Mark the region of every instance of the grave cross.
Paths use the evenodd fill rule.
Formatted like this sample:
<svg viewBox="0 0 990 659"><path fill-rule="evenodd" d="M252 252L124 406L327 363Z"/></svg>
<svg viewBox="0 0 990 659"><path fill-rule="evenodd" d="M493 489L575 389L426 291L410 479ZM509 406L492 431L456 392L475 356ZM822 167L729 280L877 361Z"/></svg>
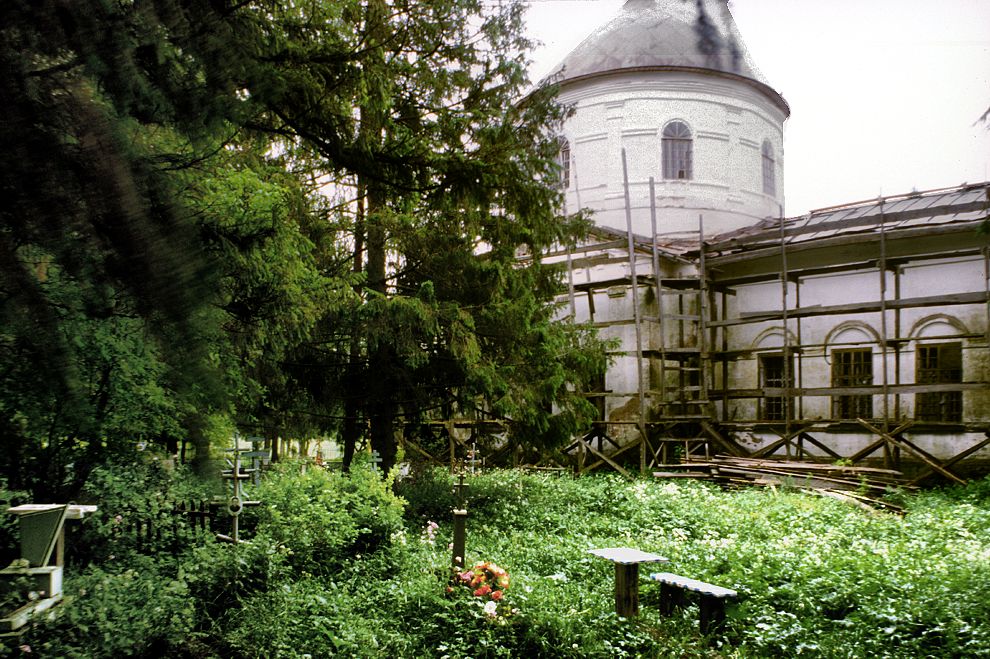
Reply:
<svg viewBox="0 0 990 659"><path fill-rule="evenodd" d="M454 486L454 491L456 498L458 509L464 509L465 507L464 503L465 499L465 490L469 487L465 483L465 477L463 472L461 472L458 477L458 481Z"/></svg>
<svg viewBox="0 0 990 659"><path fill-rule="evenodd" d="M232 522L232 531L229 540L235 543L239 542L239 517L244 505L255 502L247 502L244 497L242 481L250 479L257 469L243 469L240 458L244 449L235 448L227 450L233 453L233 459L225 459L229 469L221 471L222 479L231 481L232 494L228 501L228 509ZM228 539L224 536L217 536L223 539Z"/></svg>
<svg viewBox="0 0 990 659"><path fill-rule="evenodd" d="M473 475L477 470L482 461L478 459L477 447L476 442L472 442L471 449L468 453L468 458L466 461L470 468L470 471Z"/></svg>
<svg viewBox="0 0 990 659"><path fill-rule="evenodd" d="M259 437L248 437L247 439L252 445L251 451L244 452L242 457L251 459L251 468L253 471L253 476L252 480L254 486L259 486L262 466L267 466L270 462L271 455L269 451L263 449L264 438Z"/></svg>
<svg viewBox="0 0 990 659"><path fill-rule="evenodd" d="M456 508L453 512L453 519L454 523L452 548L452 565L455 570L463 569L465 562L466 540L466 525L467 511L465 507L464 495L464 491L467 487L464 481L464 474L463 470L459 475L458 481L454 487L457 503Z"/></svg>
<svg viewBox="0 0 990 659"><path fill-rule="evenodd" d="M372 471L377 472L379 471L379 467L382 462L382 458L377 450L373 450L371 453L371 457L370 459Z"/></svg>

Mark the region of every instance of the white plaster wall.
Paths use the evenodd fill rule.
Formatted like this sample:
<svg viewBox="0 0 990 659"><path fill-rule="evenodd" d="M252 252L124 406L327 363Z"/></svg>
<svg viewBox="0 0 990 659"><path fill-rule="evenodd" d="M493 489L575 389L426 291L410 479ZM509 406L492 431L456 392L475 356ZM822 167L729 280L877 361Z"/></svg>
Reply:
<svg viewBox="0 0 990 659"><path fill-rule="evenodd" d="M983 258L978 257L962 258L908 263L901 270L901 297L928 296L982 290L985 285L985 275Z"/></svg>
<svg viewBox="0 0 990 659"><path fill-rule="evenodd" d="M567 194L568 207L594 209L596 223L625 231L626 226L621 149L626 150L634 233L650 235L650 216L649 177L655 178L659 234L682 234L698 231L699 215L704 215L705 231L708 235L749 225L768 216L779 217L783 204L783 112L759 91L740 81L693 72L625 72L564 85L559 99L576 110L562 130L572 147L572 179ZM664 125L677 118L692 129L694 178L689 181L663 181L661 159L661 132ZM776 195L763 194L761 145L767 138L775 151Z"/></svg>
<svg viewBox="0 0 990 659"><path fill-rule="evenodd" d="M881 280L879 270L873 269L833 275L802 278L800 285L800 306L852 304L862 302L874 302L880 300ZM888 300L893 297L894 285L894 274L889 272L885 274ZM795 304L793 298L790 303Z"/></svg>

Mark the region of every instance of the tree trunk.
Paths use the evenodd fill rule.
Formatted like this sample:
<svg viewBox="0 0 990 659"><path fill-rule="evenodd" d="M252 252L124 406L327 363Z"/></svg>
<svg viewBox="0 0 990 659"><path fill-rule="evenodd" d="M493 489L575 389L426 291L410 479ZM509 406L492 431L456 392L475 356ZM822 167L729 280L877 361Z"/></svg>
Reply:
<svg viewBox="0 0 990 659"><path fill-rule="evenodd" d="M343 453L343 461L342 468L345 472L349 470L352 463L356 448L357 440L360 435L360 426L358 417L360 410L356 397L352 396L348 396L345 401L344 408L344 419L342 431Z"/></svg>
<svg viewBox="0 0 990 659"><path fill-rule="evenodd" d="M361 344L358 334L359 328L355 327L350 346L346 370L347 376L346 381L354 388L345 393L344 408L344 419L342 431L343 453L342 471L349 471L355 453L357 441L360 436L360 424L361 402L360 397L356 392L363 391L362 372L360 365L362 359ZM362 273L364 266L365 202L365 186L359 182L357 208L354 226L354 253L353 272ZM359 297L362 293L362 284L356 284L355 291Z"/></svg>
<svg viewBox="0 0 990 659"><path fill-rule="evenodd" d="M394 378L390 376L394 366L393 350L380 337L369 342L367 392L365 403L371 427L371 447L380 454L382 473L387 473L395 461L396 450L394 432L397 405L395 401ZM383 78L384 64L384 50L379 46L387 40L385 25L387 13L383 0L369 0L366 15L366 29L371 45L366 72L369 93L360 111L362 137L373 152L380 146L383 136L387 96L385 89L388 82ZM384 297L388 296L386 260L387 256L388 230L385 224L386 191L379 180L366 181L367 197L367 210L365 220L367 235L367 288Z"/></svg>
<svg viewBox="0 0 990 659"><path fill-rule="evenodd" d="M206 424L201 414L194 413L185 419L189 439L194 449L194 454L191 466L194 473L201 477L210 477L210 442L206 432Z"/></svg>

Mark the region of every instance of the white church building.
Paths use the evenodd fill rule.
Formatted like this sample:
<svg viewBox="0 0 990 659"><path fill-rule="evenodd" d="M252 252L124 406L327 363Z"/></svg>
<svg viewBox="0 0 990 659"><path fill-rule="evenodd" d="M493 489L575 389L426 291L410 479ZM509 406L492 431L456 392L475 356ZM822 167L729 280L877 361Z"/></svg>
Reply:
<svg viewBox="0 0 990 659"><path fill-rule="evenodd" d="M582 245L546 257L566 265L567 289L561 313L577 323L591 323L617 344L603 382L588 395L599 406L600 423L575 446L626 460L637 456L642 468L715 453L815 460L878 461L911 468L919 480L932 475L954 481L990 456L990 238L977 230L989 215L990 184L872 199L792 217L785 216L783 126L790 112L787 102L756 69L724 0L628 0L619 14L567 55L556 75L560 101L573 108L560 139L566 210L591 209L595 228Z"/></svg>

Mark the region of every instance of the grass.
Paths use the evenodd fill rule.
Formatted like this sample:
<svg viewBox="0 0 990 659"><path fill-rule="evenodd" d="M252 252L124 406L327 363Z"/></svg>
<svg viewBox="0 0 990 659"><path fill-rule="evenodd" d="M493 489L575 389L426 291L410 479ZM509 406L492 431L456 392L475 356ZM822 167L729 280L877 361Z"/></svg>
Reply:
<svg viewBox="0 0 990 659"><path fill-rule="evenodd" d="M579 478L503 470L469 477L467 562L490 561L508 570L512 580L494 615L465 587L449 592L452 480L443 470L422 472L397 484L398 500L375 479L307 473L304 479L288 470L270 476L264 490L271 512L259 515L252 542L238 547L207 542L174 559L125 554L108 545L116 557L70 571L64 615L55 624L35 626L21 639L39 656L308 657L978 657L990 654L990 479L939 491L897 496L906 514L870 513L835 500L792 492L752 489L727 492L705 483L623 479L607 475ZM589 548L629 546L670 557L664 569L736 589L741 594L721 634L701 638L696 605L665 619L658 614L658 589L641 573L641 616L627 621L614 615L612 565L587 553ZM354 523L337 525L344 506Z"/></svg>
<svg viewBox="0 0 990 659"><path fill-rule="evenodd" d="M727 492L702 483L641 480L632 482L609 476L580 479L496 471L474 479L468 531L468 559L492 560L512 571L518 587L512 599L531 623L546 630L549 641L540 649L553 656L615 656L624 652L634 656L903 656L990 656L990 599L990 514L987 481L968 487L904 498L908 512L902 517L884 513L870 514L837 501L795 493L753 489ZM587 554L588 549L616 545L629 546L670 557L669 570L738 590L741 596L722 637L699 639L695 607L672 619L660 619L655 608L657 590L643 579L641 618L624 624L611 618L611 565Z"/></svg>

